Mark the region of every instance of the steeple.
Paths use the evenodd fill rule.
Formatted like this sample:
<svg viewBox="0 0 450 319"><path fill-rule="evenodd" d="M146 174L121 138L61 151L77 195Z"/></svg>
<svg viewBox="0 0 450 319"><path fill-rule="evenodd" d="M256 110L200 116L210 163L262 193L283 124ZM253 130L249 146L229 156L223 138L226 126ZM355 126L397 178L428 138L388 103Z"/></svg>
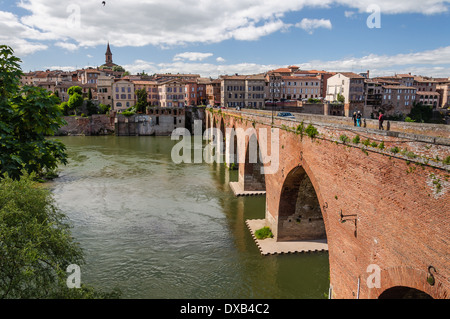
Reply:
<svg viewBox="0 0 450 319"><path fill-rule="evenodd" d="M105 63L106 61L106 65L111 64L113 63L111 50L110 47L109 43L108 41L107 50L105 54L106 58Z"/></svg>

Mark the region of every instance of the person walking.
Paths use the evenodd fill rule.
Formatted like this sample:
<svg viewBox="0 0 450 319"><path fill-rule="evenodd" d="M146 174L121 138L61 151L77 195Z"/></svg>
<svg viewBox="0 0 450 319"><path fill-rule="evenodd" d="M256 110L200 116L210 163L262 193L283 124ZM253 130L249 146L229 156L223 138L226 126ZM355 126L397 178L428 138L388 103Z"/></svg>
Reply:
<svg viewBox="0 0 450 319"><path fill-rule="evenodd" d="M354 126L358 125L357 124L357 116L356 112L354 112L352 117L354 122Z"/></svg>
<svg viewBox="0 0 450 319"><path fill-rule="evenodd" d="M379 130L384 130L383 124L384 120L384 114L382 113L380 113L379 118Z"/></svg>
<svg viewBox="0 0 450 319"><path fill-rule="evenodd" d="M362 115L359 110L356 117L357 121L357 127L361 127L361 123Z"/></svg>

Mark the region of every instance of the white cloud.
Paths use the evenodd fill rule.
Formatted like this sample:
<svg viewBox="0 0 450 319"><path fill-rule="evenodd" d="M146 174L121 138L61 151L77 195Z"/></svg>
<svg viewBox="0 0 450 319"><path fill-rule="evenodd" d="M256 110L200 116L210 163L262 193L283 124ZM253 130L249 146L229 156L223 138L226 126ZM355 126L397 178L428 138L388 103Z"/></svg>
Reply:
<svg viewBox="0 0 450 319"><path fill-rule="evenodd" d="M191 52L186 52L182 53L176 54L174 58L172 59L175 61L189 60L190 61L202 61L214 55L211 53Z"/></svg>
<svg viewBox="0 0 450 319"><path fill-rule="evenodd" d="M450 46L425 51L412 53L405 53L393 55L379 55L371 54L361 57L351 57L328 61L315 60L304 63L290 63L296 65L305 70L315 69L339 72L342 71L364 72L369 69L371 76L391 75L397 73L410 73L419 75L427 75L437 77L450 77ZM179 61L175 61L171 63L164 63L156 64L142 60L138 60L133 63L128 65L124 65L125 69L133 73L141 72L143 70L150 74L157 73L190 73L199 74L206 77L215 77L226 74L254 74L263 73L275 68L286 67L286 65L280 65L248 63L226 64L221 63L216 58L220 64L204 63L194 63Z"/></svg>
<svg viewBox="0 0 450 319"><path fill-rule="evenodd" d="M223 63L227 61L222 57L217 57L216 60L218 63Z"/></svg>
<svg viewBox="0 0 450 319"><path fill-rule="evenodd" d="M356 13L357 12L351 11L345 11L344 14L346 18L352 18Z"/></svg>
<svg viewBox="0 0 450 319"><path fill-rule="evenodd" d="M72 52L77 50L78 48L78 46L72 43L64 42L58 42L54 45L64 49Z"/></svg>
<svg viewBox="0 0 450 319"><path fill-rule="evenodd" d="M195 63L179 61L170 63L161 63L157 64L142 60L136 60L134 63L122 66L131 73L143 72L141 71L144 70L149 74L160 73L186 73L199 74L204 77L211 77L215 78L220 75L237 73L242 74L254 74L263 73L269 70L281 67L280 65L265 65L253 63L241 63L224 65L224 64L219 65L210 63Z"/></svg>
<svg viewBox="0 0 450 319"><path fill-rule="evenodd" d="M35 42L32 40L45 40L51 37L47 34L41 33L20 23L20 22L17 16L9 12L0 11L0 43L5 44L13 48L18 56L25 56L40 51L45 50L49 47L44 44Z"/></svg>
<svg viewBox="0 0 450 319"><path fill-rule="evenodd" d="M393 55L378 55L372 54L361 57L349 57L336 60L326 61L315 60L304 63L287 63L298 65L300 69L307 70L315 69L338 72L351 71L358 73L370 70L371 76L375 76L392 75L396 73L411 73L417 75L424 75L436 77L450 77L450 46L426 51ZM264 73L270 70L287 66L285 65L247 63L225 64L217 59L219 64L182 61L174 61L170 63L161 63L157 64L143 60L137 60L130 64L123 65L124 68L134 74L144 71L149 74L160 73L188 73L199 74L204 77L211 77L215 78L221 75L230 74L255 74ZM70 70L75 70L75 67L52 66L47 68L51 69Z"/></svg>
<svg viewBox="0 0 450 319"><path fill-rule="evenodd" d="M283 31L291 26L283 21L285 14L299 11L306 7L311 8L330 8L337 5L362 13L375 1L371 0L285 0L281 1L265 0L192 1L178 0L147 0L107 1L107 6L102 6L101 1L71 0L69 5L66 1L54 0L21 0L18 5L29 12L19 20L16 18L14 23L7 27L0 23L0 34L10 34L4 30L10 28L15 30L10 38L28 39L38 41L45 38L63 42L75 43L80 47L91 47L104 44L109 40L114 46L132 46L137 47L151 45L170 47L195 43L215 43L230 39L252 41L276 32ZM377 0L382 14L414 13L433 14L448 12L450 4L448 0ZM306 20L298 25L312 32L317 27L331 28L331 21L322 20ZM43 48L36 46L35 50Z"/></svg>
<svg viewBox="0 0 450 319"><path fill-rule="evenodd" d="M301 63L297 65L303 69L321 69L331 71L354 71L356 72L370 70L372 75L383 75L397 73L409 73L427 75L438 77L446 77L450 76L450 46L430 50L412 53L404 53L393 55L382 55L370 54L361 58L352 57L330 61L311 61L307 63Z"/></svg>
<svg viewBox="0 0 450 319"><path fill-rule="evenodd" d="M315 29L320 28L332 29L332 25L330 20L326 19L311 19L305 18L300 22L294 25L297 27L303 29L309 33L309 35L313 33Z"/></svg>

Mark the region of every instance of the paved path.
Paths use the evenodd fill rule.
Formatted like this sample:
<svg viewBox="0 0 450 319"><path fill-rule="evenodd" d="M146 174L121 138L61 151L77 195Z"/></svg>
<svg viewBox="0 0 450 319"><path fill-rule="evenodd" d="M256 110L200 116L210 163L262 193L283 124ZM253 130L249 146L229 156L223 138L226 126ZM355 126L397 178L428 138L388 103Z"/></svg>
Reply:
<svg viewBox="0 0 450 319"><path fill-rule="evenodd" d="M254 196L265 195L266 193L266 191L244 191L241 184L238 182L229 182L230 186L235 196Z"/></svg>
<svg viewBox="0 0 450 319"><path fill-rule="evenodd" d="M278 242L272 238L268 238L263 240L259 240L254 236L255 231L262 228L266 226L266 222L263 218L258 220L247 220L246 222L247 226L250 230L253 237L262 255L287 254L292 253L311 252L324 251L328 251L327 239L321 240L299 241L294 241Z"/></svg>

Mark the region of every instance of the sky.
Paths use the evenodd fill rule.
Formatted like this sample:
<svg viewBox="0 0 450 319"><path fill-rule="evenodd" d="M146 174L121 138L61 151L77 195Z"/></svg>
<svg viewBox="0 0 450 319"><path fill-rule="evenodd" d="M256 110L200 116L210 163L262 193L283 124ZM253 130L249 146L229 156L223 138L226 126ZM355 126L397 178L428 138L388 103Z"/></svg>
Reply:
<svg viewBox="0 0 450 319"><path fill-rule="evenodd" d="M23 72L51 69L71 70L102 65L105 60L106 44L110 42L114 62L132 73L193 73L212 78L227 74L256 74L280 67L294 65L306 70L314 69L338 72L351 71L358 73L370 71L371 77L404 73L437 77L450 77L450 0L221 0L107 0L105 5L99 0L0 0L0 44L10 45L21 60Z"/></svg>

